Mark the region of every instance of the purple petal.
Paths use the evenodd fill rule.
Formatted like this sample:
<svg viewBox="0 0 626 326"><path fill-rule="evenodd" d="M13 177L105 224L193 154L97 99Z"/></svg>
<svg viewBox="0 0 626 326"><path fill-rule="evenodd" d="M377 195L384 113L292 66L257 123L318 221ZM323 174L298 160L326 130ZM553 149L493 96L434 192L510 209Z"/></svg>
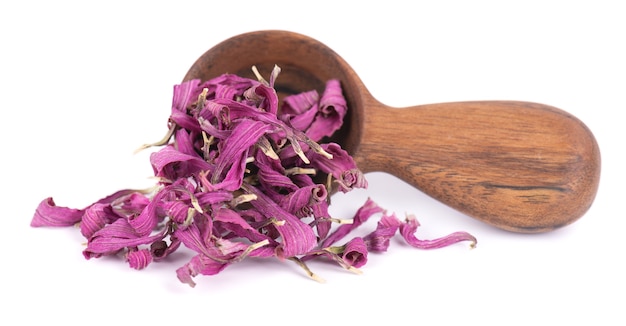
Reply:
<svg viewBox="0 0 626 326"><path fill-rule="evenodd" d="M300 218L306 217L312 215L312 207L321 202L326 200L328 194L324 185L318 184L299 188L283 197L279 204L279 205L288 212Z"/></svg>
<svg viewBox="0 0 626 326"><path fill-rule="evenodd" d="M318 142L324 138L331 135L342 126L345 115L347 111L347 106L346 101L342 93L340 82L337 80L328 80L324 93L323 93L319 103L319 113L306 131L307 136L314 141Z"/></svg>
<svg viewBox="0 0 626 326"><path fill-rule="evenodd" d="M276 225L276 229L280 234L282 238L282 243L276 249L276 255L280 258L287 258L307 253L316 245L317 239L312 229L298 218L283 209L262 192L250 185L244 184L243 188L246 192L251 193L257 196L256 200L251 201L250 204L259 211L266 217L273 217L284 224Z"/></svg>
<svg viewBox="0 0 626 326"><path fill-rule="evenodd" d="M383 212L385 211L372 200L369 197L364 204L364 205L359 208L355 215L351 224L342 224L322 242L321 247L323 248L328 247L340 240L355 229L364 223L373 215L379 213Z"/></svg>
<svg viewBox="0 0 626 326"><path fill-rule="evenodd" d="M230 264L216 261L210 258L200 254L199 255L194 256L190 261L183 266L177 269L176 272L178 279L183 283L187 284L192 287L195 287L196 283L193 281L193 277L197 276L198 274L207 275L216 275L224 269Z"/></svg>
<svg viewBox="0 0 626 326"><path fill-rule="evenodd" d="M266 240L270 240L267 236L260 233L257 229L253 227L237 212L231 209L225 208L221 208L214 213L214 223L221 228L231 232L238 237L245 238L253 242L260 242Z"/></svg>
<svg viewBox="0 0 626 326"><path fill-rule="evenodd" d="M142 193L138 192L134 192L120 197L115 200L110 204L116 206L116 212L128 215L137 214L143 210L147 206L150 201L150 198ZM102 204L102 201L97 202Z"/></svg>
<svg viewBox="0 0 626 326"><path fill-rule="evenodd" d="M292 192L299 188L286 174L284 167L282 165L280 160L270 158L261 151L257 151L255 158L255 163L258 168L257 176L260 184L266 192L274 190L277 192L283 191Z"/></svg>
<svg viewBox="0 0 626 326"><path fill-rule="evenodd" d="M187 108L195 101L196 101L201 89L199 79L193 79L174 86L173 89L172 110L180 112L186 113Z"/></svg>
<svg viewBox="0 0 626 326"><path fill-rule="evenodd" d="M367 247L364 241L361 237L355 237L346 244L343 251L342 256L347 265L357 268L361 267L366 264L368 252Z"/></svg>
<svg viewBox="0 0 626 326"><path fill-rule="evenodd" d="M185 228L177 228L174 232L174 236L183 244L188 248L196 252L206 256L212 256L211 250L209 249L212 245L210 245L212 233L212 220L203 216L199 216L195 223L189 225ZM203 223L198 223L199 219L201 219Z"/></svg>
<svg viewBox="0 0 626 326"><path fill-rule="evenodd" d="M167 187L158 192L146 207L142 210L140 214L136 216L135 215L128 217L128 224L133 228L137 235L142 236L146 236L150 234L156 227L160 219L156 212L161 204L161 200L167 192Z"/></svg>
<svg viewBox="0 0 626 326"><path fill-rule="evenodd" d="M94 233L103 228L104 226L113 222L118 218L122 218L124 217L114 212L113 208L108 204L97 203L92 205L86 209L84 214L80 223L80 227L81 233L84 237L88 239L94 235Z"/></svg>
<svg viewBox="0 0 626 326"><path fill-rule="evenodd" d="M217 274L231 264L240 261L248 256L265 257L271 256L273 252L262 248L257 248L259 244L252 245L221 239L216 239L208 249L212 256L201 254L194 256L188 263L176 270L178 279L194 288L195 284L192 278L199 274L206 275L213 275Z"/></svg>
<svg viewBox="0 0 626 326"><path fill-rule="evenodd" d="M180 152L191 156L195 156L196 152L193 144L193 140L187 130L181 128L176 131L174 136L176 149Z"/></svg>
<svg viewBox="0 0 626 326"><path fill-rule="evenodd" d="M202 157L181 153L171 146L167 146L156 152L150 154L150 161L154 170L155 176L167 179L168 180L175 180L179 178L183 178L200 171L212 169L212 166L201 158Z"/></svg>
<svg viewBox="0 0 626 326"><path fill-rule="evenodd" d="M383 214L382 218L379 221L375 230L369 234L364 237L364 240L367 245L368 250L372 251L381 252L387 251L390 243L390 239L395 235L399 228L402 223L394 214L390 215Z"/></svg>
<svg viewBox="0 0 626 326"><path fill-rule="evenodd" d="M295 116L299 115L309 110L317 104L319 100L319 93L315 90L307 91L295 94L284 97L283 102L283 106L280 113L288 117Z"/></svg>
<svg viewBox="0 0 626 326"><path fill-rule="evenodd" d="M97 258L103 255L109 255L114 254L125 248L132 247L136 247L140 245L152 243L163 238L163 234L156 234L152 236L141 236L136 233L133 227L128 224L127 220L123 219L119 219L108 225L98 231L88 240L87 247L83 252L84 257L88 259L93 258Z"/></svg>
<svg viewBox="0 0 626 326"><path fill-rule="evenodd" d="M406 222L400 225L400 233L407 243L414 247L421 249L432 249L445 247L458 242L465 241L471 241L471 247L474 247L477 242L476 238L467 232L455 232L446 236L432 240L419 240L414 234L419 226L419 223L414 216L408 216Z"/></svg>
<svg viewBox="0 0 626 326"><path fill-rule="evenodd" d="M244 96L249 100L256 104L255 106L263 110L264 111L269 112L275 115L278 110L278 97L276 92L273 88L263 84L257 84L244 92Z"/></svg>
<svg viewBox="0 0 626 326"><path fill-rule="evenodd" d="M51 227L62 227L74 225L80 221L84 213L84 210L64 207L55 205L54 199L50 197L41 201L36 210L30 225L34 227L50 226Z"/></svg>
<svg viewBox="0 0 626 326"><path fill-rule="evenodd" d="M327 143L320 146L333 157L329 158L316 152L311 150L307 154L311 161L311 165L315 168L325 173L332 175L341 192L347 192L355 188L367 188L368 184L363 173L358 169L354 160L350 154L335 143Z"/></svg>
<svg viewBox="0 0 626 326"><path fill-rule="evenodd" d="M129 264L131 268L139 270L143 269L149 265L153 260L153 258L150 250L146 249L139 250L135 250L129 251L126 255L126 259Z"/></svg>
<svg viewBox="0 0 626 326"><path fill-rule="evenodd" d="M218 144L219 155L215 163L215 168L213 173L212 182L215 183L222 181L222 171L234 164L232 163L244 161L251 146L258 142L259 138L265 134L272 127L265 123L248 119L242 119L235 125L231 136ZM243 175L231 176L234 178L243 178ZM238 179L237 184L240 183Z"/></svg>
<svg viewBox="0 0 626 326"><path fill-rule="evenodd" d="M287 120L290 125L295 129L304 131L310 128L311 125L315 119L318 114L318 108L316 104L308 110L300 114L291 117ZM287 117L283 117L280 119L287 119Z"/></svg>

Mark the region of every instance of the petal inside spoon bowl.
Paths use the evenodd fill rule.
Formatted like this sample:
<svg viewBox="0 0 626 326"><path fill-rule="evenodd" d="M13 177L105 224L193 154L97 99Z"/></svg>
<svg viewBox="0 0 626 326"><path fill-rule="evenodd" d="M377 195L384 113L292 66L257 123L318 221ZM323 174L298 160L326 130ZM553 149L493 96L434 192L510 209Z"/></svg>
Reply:
<svg viewBox="0 0 626 326"><path fill-rule="evenodd" d="M348 64L334 51L318 41L303 35L286 31L270 30L241 34L221 42L200 56L185 75L184 80L196 79L207 80L225 73L231 73L255 79L251 67L256 66L263 76L268 76L276 64L282 69L275 86L280 97L313 89L322 92L328 79L340 79L348 106L348 113L341 128L332 138L354 157L362 172L383 171L396 176L441 202L467 215L504 230L526 233L546 232L573 223L587 211L595 198L600 178L600 151L593 135L580 120L564 111L547 105L517 101L481 101L429 104L400 109L387 106L376 100Z"/></svg>

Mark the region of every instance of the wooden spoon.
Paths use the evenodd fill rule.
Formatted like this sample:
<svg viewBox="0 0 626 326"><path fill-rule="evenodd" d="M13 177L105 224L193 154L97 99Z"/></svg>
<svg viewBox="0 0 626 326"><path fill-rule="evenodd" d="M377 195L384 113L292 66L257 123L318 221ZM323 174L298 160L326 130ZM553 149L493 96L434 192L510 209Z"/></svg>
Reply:
<svg viewBox="0 0 626 326"><path fill-rule="evenodd" d="M268 76L275 64L282 69L275 86L280 96L315 89L321 92L327 80L335 78L341 81L349 109L344 125L334 139L352 155L363 172L382 171L398 177L439 201L467 215L502 229L522 233L539 233L565 226L580 218L590 207L596 195L600 174L600 152L594 136L584 124L571 114L547 105L516 101L476 101L420 105L407 108L392 108L377 101L368 91L356 73L336 52L312 38L288 31L269 30L246 33L228 39L208 50L191 67L183 80L197 79L206 80L228 72L255 79L251 69L254 64L264 76Z"/></svg>

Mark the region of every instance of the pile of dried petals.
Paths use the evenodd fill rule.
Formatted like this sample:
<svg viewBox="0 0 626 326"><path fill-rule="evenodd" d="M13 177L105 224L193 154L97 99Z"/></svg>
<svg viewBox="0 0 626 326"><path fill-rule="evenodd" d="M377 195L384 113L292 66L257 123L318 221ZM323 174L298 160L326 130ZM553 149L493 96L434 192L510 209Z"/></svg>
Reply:
<svg viewBox="0 0 626 326"><path fill-rule="evenodd" d="M472 247L477 239L465 232L456 232L435 240L419 240L414 234L419 224L412 215L402 221L393 214L389 214L369 198L351 220L333 218L328 211L330 200L329 190L331 186L342 192L367 187L366 179L349 154L336 143L320 143L341 127L347 108L339 80L329 80L321 96L315 90L286 96L280 109L278 96L273 86L280 69L275 66L268 83L253 66L258 81L227 73L208 81L191 80L175 86L168 135L160 142L146 146L162 146L161 150L151 153L150 161L158 181L154 189L145 191L128 189L118 191L82 209L57 206L52 198L46 198L38 206L31 223L33 227L78 225L87 242L83 254L86 259L119 254L134 269L143 269L154 261L161 261L184 245L196 255L176 271L179 280L194 287L194 276L218 274L226 267L247 257L290 259L303 267L311 277L318 278L307 268L306 261L321 258L330 259L346 269L356 271L367 262L368 251L382 252L387 250L391 238L398 232L408 244L422 249L438 248L462 241L471 241ZM363 237L354 237L340 245L336 244L371 217L379 212L382 216L374 231ZM324 184L314 180L326 180Z"/></svg>

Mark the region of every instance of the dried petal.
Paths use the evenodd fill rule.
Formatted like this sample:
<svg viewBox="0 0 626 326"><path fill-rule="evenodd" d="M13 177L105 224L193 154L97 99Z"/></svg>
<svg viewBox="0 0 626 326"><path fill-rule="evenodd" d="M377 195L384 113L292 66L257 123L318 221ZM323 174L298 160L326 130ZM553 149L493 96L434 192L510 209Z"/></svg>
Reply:
<svg viewBox="0 0 626 326"><path fill-rule="evenodd" d="M340 240L348 234L367 221L372 215L383 212L385 211L372 200L369 197L364 204L364 205L360 207L354 216L353 223L349 224L342 224L322 242L321 247L323 248L328 247Z"/></svg>
<svg viewBox="0 0 626 326"><path fill-rule="evenodd" d="M131 268L139 270L143 269L149 265L153 260L153 258L150 250L146 249L139 250L135 250L129 251L126 255L126 259L129 264Z"/></svg>
<svg viewBox="0 0 626 326"><path fill-rule="evenodd" d="M48 197L40 202L31 221L30 225L33 227L40 227L44 226L61 227L74 225L80 221L84 213L84 210L65 207L57 206L52 198Z"/></svg>
<svg viewBox="0 0 626 326"><path fill-rule="evenodd" d="M367 263L367 257L368 253L367 246L364 241L362 237L355 237L346 244L343 249L342 255L342 259L350 266L355 268L359 268Z"/></svg>
<svg viewBox="0 0 626 326"><path fill-rule="evenodd" d="M319 100L319 93L315 90L312 90L286 96L283 100L283 105L281 109L282 117L287 118L283 121L290 121L289 117L297 116L302 114L307 111L309 111L312 107L316 106Z"/></svg>
<svg viewBox="0 0 626 326"><path fill-rule="evenodd" d="M163 238L163 234L157 234L150 236L141 236L136 233L133 227L129 225L125 219L118 219L111 224L107 225L95 233L89 240L87 244L87 247L83 252L84 257L88 259L93 258L97 258L104 255L111 255L116 253L125 248L148 244L152 243Z"/></svg>
<svg viewBox="0 0 626 326"><path fill-rule="evenodd" d="M186 177L204 170L211 170L212 166L204 160L198 156L181 153L172 146L167 146L156 152L150 154L150 161L154 170L155 176L168 180L175 180Z"/></svg>
<svg viewBox="0 0 626 326"><path fill-rule="evenodd" d="M413 214L407 217L406 222L400 225L400 233L407 243L414 247L422 249L432 249L445 247L458 242L465 241L471 241L470 245L473 249L477 242L476 238L467 232L455 232L443 237L431 240L420 240L414 234L419 226L419 223Z"/></svg>
<svg viewBox="0 0 626 326"><path fill-rule="evenodd" d="M248 193L256 194L257 199L251 202L251 205L265 216L272 217L278 221L283 223L275 226L282 238L282 242L276 249L276 255L280 258L287 258L304 254L311 250L316 244L317 240L315 235L311 228L294 215L286 211L274 202L265 194L253 186L244 184L242 188Z"/></svg>
<svg viewBox="0 0 626 326"><path fill-rule="evenodd" d="M214 222L221 228L233 233L235 236L247 239L253 242L260 242L266 240L271 240L267 236L260 233L257 229L253 227L238 213L231 209L225 208L221 208L214 213Z"/></svg>
<svg viewBox="0 0 626 326"><path fill-rule="evenodd" d="M335 143L327 143L320 146L333 157L329 159L327 156L311 151L306 155L311 158L311 165L315 168L325 173L332 175L336 183L339 187L338 189L343 192L347 192L355 188L367 188L367 181L361 170L357 168L355 161L350 154Z"/></svg>
<svg viewBox="0 0 626 326"><path fill-rule="evenodd" d="M402 223L394 214L389 215L383 214L377 225L376 229L372 232L364 237L365 242L369 251L383 252L387 250L390 244L390 240L396 233Z"/></svg>
<svg viewBox="0 0 626 326"><path fill-rule="evenodd" d="M319 103L319 113L306 131L307 136L314 141L318 142L322 140L322 138L330 136L342 126L347 109L347 104L342 92L341 84L338 80L334 79L328 81Z"/></svg>
<svg viewBox="0 0 626 326"><path fill-rule="evenodd" d="M101 229L106 225L111 223L119 218L123 218L123 216L116 214L110 204L95 203L86 209L81 219L80 225L81 233L87 239L93 236L94 233Z"/></svg>

